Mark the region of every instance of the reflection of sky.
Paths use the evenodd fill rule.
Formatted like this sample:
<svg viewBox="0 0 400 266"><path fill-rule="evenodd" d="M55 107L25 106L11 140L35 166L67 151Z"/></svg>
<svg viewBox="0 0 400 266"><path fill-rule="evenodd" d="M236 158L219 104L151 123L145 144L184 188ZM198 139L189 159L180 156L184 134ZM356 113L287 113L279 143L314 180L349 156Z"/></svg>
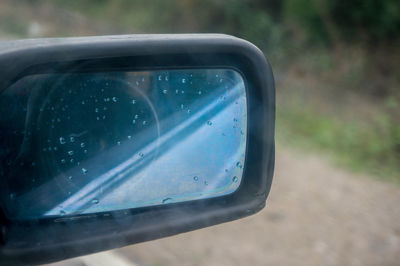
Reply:
<svg viewBox="0 0 400 266"><path fill-rule="evenodd" d="M246 131L246 102L244 84L240 82L226 94L226 100L231 103L219 109L221 98L216 99L191 116L188 120L177 126L161 137L158 142L151 143L140 150L144 154L148 154L156 149L157 144L162 148L164 143L174 144L167 152L160 151L160 156L138 172L130 177L118 175L132 165L136 165L141 159L136 152L133 157L91 182L58 206L45 214L48 215L57 215L62 210L67 212L79 209L85 209L84 213L146 206L205 198L215 197L232 193L238 188L242 175L241 167L244 163ZM108 188L102 185L111 179L117 182L119 177L124 179L109 193L101 193ZM202 122L201 127L196 127L188 136L184 134L185 128ZM211 118L206 115L213 109L217 109L216 114ZM111 187L112 182L106 184Z"/></svg>
<svg viewBox="0 0 400 266"><path fill-rule="evenodd" d="M37 217L49 215L88 213L147 206L221 196L234 192L241 183L246 147L247 108L244 83L239 74L231 70L170 70L145 73L146 78L141 77L140 72L129 72L125 75L81 75L68 79L90 84L74 97L81 108L66 115L82 113L82 117L76 119L88 135L77 137L75 142L60 145L59 152L62 148L67 151L74 149L73 144L82 142L86 143L84 148L75 150L74 156L78 164L69 168L58 168L57 173L49 171L48 167L37 167L49 175L44 182L19 195L14 201L18 210L17 217ZM110 111L105 116L116 118L101 125L109 127L104 132L97 130L97 119L83 110L95 111L93 116L97 116L98 105L89 106L90 99L94 100L93 96L102 98ZM74 130L75 124L61 123L54 129L50 129L58 142L59 134L66 134ZM118 96L116 91L103 91L101 84L127 92L137 91L136 94L126 96L122 94ZM87 149L94 152L85 157L77 155L80 149ZM48 154L49 159L58 162L61 157ZM132 125L132 118L141 110L139 118ZM142 112L152 110L154 119ZM81 84L62 82L71 86ZM138 101L132 105L132 97ZM65 90L55 87L60 93ZM157 131L160 138L154 138ZM144 119L149 122L144 126ZM103 146L108 148L95 149ZM106 77L101 82L101 76ZM135 73L132 77L128 73Z"/></svg>

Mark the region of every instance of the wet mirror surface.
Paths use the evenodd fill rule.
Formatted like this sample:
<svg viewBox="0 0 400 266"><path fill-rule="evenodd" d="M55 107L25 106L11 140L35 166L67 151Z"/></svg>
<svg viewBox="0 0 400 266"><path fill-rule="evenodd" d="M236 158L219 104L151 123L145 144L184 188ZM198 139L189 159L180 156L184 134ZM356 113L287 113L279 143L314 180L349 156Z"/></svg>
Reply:
<svg viewBox="0 0 400 266"><path fill-rule="evenodd" d="M245 84L240 74L231 69L187 69L175 70L124 72L39 74L23 77L0 94L0 170L2 195L7 195L1 200L9 218L25 219L92 213L173 203L227 195L237 190L241 182L245 157L247 128L247 112Z"/></svg>

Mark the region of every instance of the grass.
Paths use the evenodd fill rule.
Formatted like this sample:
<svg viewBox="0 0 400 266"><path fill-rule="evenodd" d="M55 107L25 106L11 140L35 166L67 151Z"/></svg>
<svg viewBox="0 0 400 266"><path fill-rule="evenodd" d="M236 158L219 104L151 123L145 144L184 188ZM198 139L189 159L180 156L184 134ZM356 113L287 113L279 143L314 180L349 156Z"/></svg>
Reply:
<svg viewBox="0 0 400 266"><path fill-rule="evenodd" d="M316 111L311 105L306 107L296 105L286 106L278 106L277 115L277 130L276 134L278 143L285 143L291 146L299 147L304 150L308 150L313 149L329 153L336 163L356 171L360 171L368 173L381 179L388 180L400 184L400 159L399 155L400 131L400 125L392 122L389 115L381 113L372 118L367 120L351 119L342 119L336 116L321 112Z"/></svg>

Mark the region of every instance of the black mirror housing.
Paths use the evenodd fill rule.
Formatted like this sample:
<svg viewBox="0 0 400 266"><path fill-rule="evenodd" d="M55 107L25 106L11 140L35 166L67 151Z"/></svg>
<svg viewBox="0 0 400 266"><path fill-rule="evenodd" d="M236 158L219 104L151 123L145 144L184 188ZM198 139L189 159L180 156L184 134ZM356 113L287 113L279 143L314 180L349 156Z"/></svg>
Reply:
<svg viewBox="0 0 400 266"><path fill-rule="evenodd" d="M247 139L246 158L243 168L243 177L240 186L234 193L216 198L194 200L170 204L113 211L29 220L10 219L3 210L0 214L0 260L2 265L47 263L136 243L152 240L238 219L256 213L264 207L272 182L274 167L275 86L271 67L261 51L251 43L228 35L212 34L180 34L178 35L135 35L25 40L0 43L0 94L13 83L25 76L40 73L75 72L94 72L128 70L180 69L195 68L216 68L220 67L234 69L242 75L246 84L247 100Z"/></svg>

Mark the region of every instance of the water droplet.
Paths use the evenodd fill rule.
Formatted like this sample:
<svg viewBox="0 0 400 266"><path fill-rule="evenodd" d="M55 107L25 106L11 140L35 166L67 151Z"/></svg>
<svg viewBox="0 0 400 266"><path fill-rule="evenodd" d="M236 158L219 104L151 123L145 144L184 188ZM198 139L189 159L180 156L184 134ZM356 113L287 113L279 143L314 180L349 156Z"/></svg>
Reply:
<svg viewBox="0 0 400 266"><path fill-rule="evenodd" d="M99 202L99 200L95 198L94 200L93 198L92 202L91 200L92 204L98 204Z"/></svg>
<svg viewBox="0 0 400 266"><path fill-rule="evenodd" d="M117 145L121 145L121 142L119 141L117 141Z"/></svg>
<svg viewBox="0 0 400 266"><path fill-rule="evenodd" d="M194 181L198 181L198 176L194 176L193 179Z"/></svg>
<svg viewBox="0 0 400 266"><path fill-rule="evenodd" d="M17 196L13 193L12 193L9 195L11 200L15 199L15 196Z"/></svg>
<svg viewBox="0 0 400 266"><path fill-rule="evenodd" d="M235 175L232 179L233 184L234 183L237 183L238 181L238 177L236 176Z"/></svg>
<svg viewBox="0 0 400 266"><path fill-rule="evenodd" d="M102 119L105 120L106 116L104 115L103 114Z"/></svg>
<svg viewBox="0 0 400 266"><path fill-rule="evenodd" d="M96 117L96 120L100 120L100 117Z"/></svg>
<svg viewBox="0 0 400 266"><path fill-rule="evenodd" d="M59 138L60 144L65 144L66 142L65 138L61 137Z"/></svg>
<svg viewBox="0 0 400 266"><path fill-rule="evenodd" d="M238 122L238 119L236 118L233 119L234 122Z"/></svg>
<svg viewBox="0 0 400 266"><path fill-rule="evenodd" d="M204 185L206 185L207 187L208 183L207 181L206 181L204 181Z"/></svg>
<svg viewBox="0 0 400 266"><path fill-rule="evenodd" d="M223 79L220 79L219 82L222 83Z"/></svg>
<svg viewBox="0 0 400 266"><path fill-rule="evenodd" d="M83 174L87 174L88 170L86 168L82 168L81 170Z"/></svg>
<svg viewBox="0 0 400 266"><path fill-rule="evenodd" d="M68 151L68 155L72 156L74 153L74 151L70 150L72 151Z"/></svg>
<svg viewBox="0 0 400 266"><path fill-rule="evenodd" d="M140 118L139 117L139 115L137 114L133 117L136 119Z"/></svg>
<svg viewBox="0 0 400 266"><path fill-rule="evenodd" d="M186 79L184 77L182 80L182 83L186 83Z"/></svg>
<svg viewBox="0 0 400 266"><path fill-rule="evenodd" d="M144 156L145 155L141 152L139 152L139 155L142 159Z"/></svg>
<svg viewBox="0 0 400 266"><path fill-rule="evenodd" d="M64 163L67 161L65 159L61 159L61 163L65 164Z"/></svg>
<svg viewBox="0 0 400 266"><path fill-rule="evenodd" d="M160 74L158 77L159 82L160 81L162 80L162 76Z"/></svg>
<svg viewBox="0 0 400 266"><path fill-rule="evenodd" d="M107 110L107 107L103 107L103 110Z"/></svg>
<svg viewBox="0 0 400 266"><path fill-rule="evenodd" d="M212 124L212 122L211 121L207 121L207 125L211 126Z"/></svg>
<svg viewBox="0 0 400 266"><path fill-rule="evenodd" d="M64 210L60 210L60 215L62 216L66 215L66 212Z"/></svg>
<svg viewBox="0 0 400 266"><path fill-rule="evenodd" d="M184 94L186 92L183 90L182 89L181 94Z"/></svg>
<svg viewBox="0 0 400 266"><path fill-rule="evenodd" d="M140 80L143 82L145 81L144 77Z"/></svg>
<svg viewBox="0 0 400 266"><path fill-rule="evenodd" d="M243 130L240 131L241 135L245 135L244 134Z"/></svg>
<svg viewBox="0 0 400 266"><path fill-rule="evenodd" d="M85 103L85 101L80 102L82 103L83 106Z"/></svg>
<svg viewBox="0 0 400 266"><path fill-rule="evenodd" d="M68 179L71 180L72 178L72 176L68 176Z"/></svg>
<svg viewBox="0 0 400 266"><path fill-rule="evenodd" d="M75 140L75 137L71 136L70 138L70 142L72 142L72 144Z"/></svg>
<svg viewBox="0 0 400 266"><path fill-rule="evenodd" d="M142 123L142 125L147 125L147 121L145 119Z"/></svg>
<svg viewBox="0 0 400 266"><path fill-rule="evenodd" d="M135 104L136 102L137 101L133 99L132 102L132 104Z"/></svg>
<svg viewBox="0 0 400 266"><path fill-rule="evenodd" d="M202 93L202 91L198 91L198 94L201 95Z"/></svg>
<svg viewBox="0 0 400 266"><path fill-rule="evenodd" d="M73 163L74 161L73 157L71 160L70 158L70 163Z"/></svg>
<svg viewBox="0 0 400 266"><path fill-rule="evenodd" d="M175 93L178 94L179 92L179 90L175 90Z"/></svg>
<svg viewBox="0 0 400 266"><path fill-rule="evenodd" d="M129 135L126 137L129 139L131 139L131 136Z"/></svg>
<svg viewBox="0 0 400 266"><path fill-rule="evenodd" d="M98 113L99 111L99 109L97 108L95 108L95 112Z"/></svg>
<svg viewBox="0 0 400 266"><path fill-rule="evenodd" d="M167 94L167 90L165 88L163 91L163 94Z"/></svg>
<svg viewBox="0 0 400 266"><path fill-rule="evenodd" d="M112 96L112 101L115 102L117 102L117 98L114 96L113 98Z"/></svg>
<svg viewBox="0 0 400 266"><path fill-rule="evenodd" d="M34 162L32 162L31 165L34 166L37 164Z"/></svg>
<svg viewBox="0 0 400 266"><path fill-rule="evenodd" d="M88 152L85 148L84 153L86 154Z"/></svg>
<svg viewBox="0 0 400 266"><path fill-rule="evenodd" d="M173 200L171 199L173 198L166 198L162 200L162 202L163 204L168 203Z"/></svg>
<svg viewBox="0 0 400 266"><path fill-rule="evenodd" d="M180 107L182 109L184 109L184 105L182 103Z"/></svg>
<svg viewBox="0 0 400 266"><path fill-rule="evenodd" d="M137 81L136 80L136 85L139 86L139 82Z"/></svg>
<svg viewBox="0 0 400 266"><path fill-rule="evenodd" d="M42 149L44 153L45 152L47 151L47 148L44 148Z"/></svg>
<svg viewBox="0 0 400 266"><path fill-rule="evenodd" d="M225 172L228 172L228 169L225 169Z"/></svg>
<svg viewBox="0 0 400 266"><path fill-rule="evenodd" d="M168 81L168 76L165 76L165 81Z"/></svg>
<svg viewBox="0 0 400 266"><path fill-rule="evenodd" d="M188 108L187 113L190 114L191 112L190 108L189 110Z"/></svg>
<svg viewBox="0 0 400 266"><path fill-rule="evenodd" d="M85 143L83 141L80 145L81 148L85 147Z"/></svg>
<svg viewBox="0 0 400 266"><path fill-rule="evenodd" d="M134 118L132 121L132 124L136 124L136 120Z"/></svg>
<svg viewBox="0 0 400 266"><path fill-rule="evenodd" d="M59 149L57 147L53 147L53 150L56 151Z"/></svg>
<svg viewBox="0 0 400 266"><path fill-rule="evenodd" d="M237 162L236 165L238 168L242 168L242 164L239 162Z"/></svg>

